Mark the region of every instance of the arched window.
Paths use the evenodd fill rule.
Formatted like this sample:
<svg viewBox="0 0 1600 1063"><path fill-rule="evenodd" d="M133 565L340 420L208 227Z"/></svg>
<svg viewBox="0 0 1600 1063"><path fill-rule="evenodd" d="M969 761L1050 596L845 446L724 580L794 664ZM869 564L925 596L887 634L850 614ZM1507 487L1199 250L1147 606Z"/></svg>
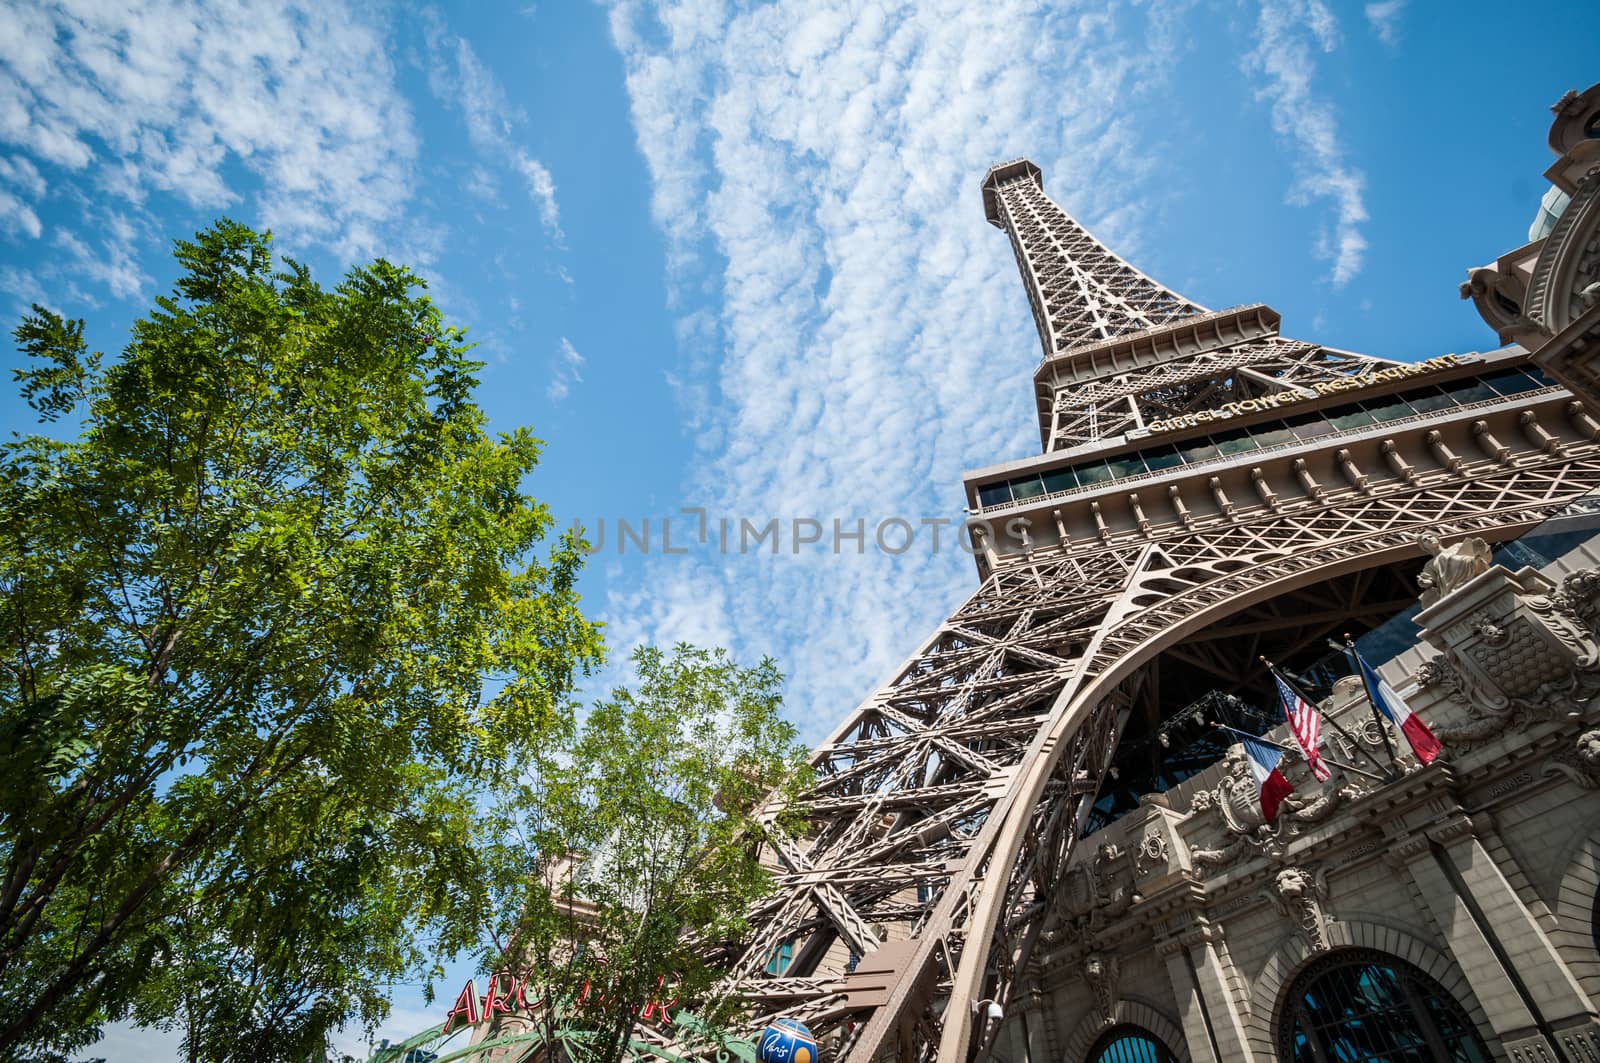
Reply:
<svg viewBox="0 0 1600 1063"><path fill-rule="evenodd" d="M1596 951L1600 953L1600 887L1597 887L1591 914L1591 933Z"/></svg>
<svg viewBox="0 0 1600 1063"><path fill-rule="evenodd" d="M1111 1027L1097 1040L1087 1056L1088 1063L1177 1063L1174 1054L1161 1040L1140 1026L1125 1023Z"/></svg>
<svg viewBox="0 0 1600 1063"><path fill-rule="evenodd" d="M1342 949L1310 964L1291 984L1279 1024L1278 1049L1282 1063L1361 1063L1368 1060L1389 1063L1488 1063L1489 1053L1462 1007L1436 982L1413 964L1374 950Z"/></svg>

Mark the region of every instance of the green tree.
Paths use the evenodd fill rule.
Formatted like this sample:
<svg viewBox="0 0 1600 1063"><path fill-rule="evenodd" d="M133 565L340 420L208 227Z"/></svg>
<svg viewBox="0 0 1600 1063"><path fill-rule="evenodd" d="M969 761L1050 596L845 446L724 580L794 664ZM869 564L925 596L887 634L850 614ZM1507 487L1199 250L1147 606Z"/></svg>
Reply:
<svg viewBox="0 0 1600 1063"><path fill-rule="evenodd" d="M663 1011L685 1007L714 1029L739 1002L713 993L728 946L745 934L748 908L769 890L769 871L758 858L764 843L793 832L799 821L795 798L811 774L794 728L779 715L781 677L771 660L743 668L722 651L679 645L669 655L647 647L633 653L636 682L597 702L526 761L521 785L482 828L497 871L483 970L497 974L492 987L503 998L518 979L525 1008L491 1018L501 1034L531 1029L547 1043L563 1042L565 1056L591 1063L617 1063L637 1022L667 1026Z"/></svg>
<svg viewBox="0 0 1600 1063"><path fill-rule="evenodd" d="M515 779L506 769L560 728L570 687L600 659L598 631L580 615L574 584L583 550L523 488L541 446L524 428L493 437L473 399L478 364L408 270L378 260L325 290L295 261L273 262L269 238L226 220L176 247L183 274L111 363L88 351L83 325L36 306L14 333L31 364L14 375L42 419L78 418L76 439L29 436L0 444L0 1055L46 1057L90 1044L107 1018L180 1024L192 1058L304 1059L342 1022L374 1023L386 1010L386 986L473 942L485 890L475 811Z"/></svg>

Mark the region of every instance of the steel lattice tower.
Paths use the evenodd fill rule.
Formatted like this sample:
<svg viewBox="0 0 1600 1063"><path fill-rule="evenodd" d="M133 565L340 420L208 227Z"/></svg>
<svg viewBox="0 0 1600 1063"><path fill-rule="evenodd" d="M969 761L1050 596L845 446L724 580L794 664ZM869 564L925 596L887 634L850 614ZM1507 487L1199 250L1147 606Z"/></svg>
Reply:
<svg viewBox="0 0 1600 1063"><path fill-rule="evenodd" d="M1276 312L1258 304L1211 312L1152 281L1103 246L1044 195L1039 167L1023 159L992 167L981 185L987 219L1010 236L1045 354L1035 376L1043 454L966 477L982 585L817 748L807 836L771 850L776 889L752 914L753 931L721 957L752 1006L753 1028L785 1015L806 1021L840 1063L887 1059L963 1063L989 1049L988 1003L1008 1007L1052 927L1053 897L1124 730L1148 726L1157 654L1299 589L1419 555L1418 532L1506 539L1600 484L1600 427L1555 383L1524 374L1517 389L1503 383L1526 359L1518 349L1408 365L1280 337Z"/></svg>

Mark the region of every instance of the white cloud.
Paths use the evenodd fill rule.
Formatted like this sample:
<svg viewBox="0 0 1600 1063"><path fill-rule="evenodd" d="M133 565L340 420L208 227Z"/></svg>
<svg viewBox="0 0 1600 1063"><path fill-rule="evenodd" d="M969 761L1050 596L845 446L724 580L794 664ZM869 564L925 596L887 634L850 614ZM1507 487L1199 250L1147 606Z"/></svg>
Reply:
<svg viewBox="0 0 1600 1063"><path fill-rule="evenodd" d="M1380 0L1365 5L1364 12L1370 27L1383 44L1392 47L1397 45L1400 19L1406 0Z"/></svg>
<svg viewBox="0 0 1600 1063"><path fill-rule="evenodd" d="M1256 96L1268 103L1272 127L1291 147L1297 177L1289 195L1292 203L1307 205L1320 199L1331 202L1333 216L1317 243L1316 254L1332 262L1330 279L1337 288L1349 282L1360 271L1367 242L1361 227L1369 218L1364 202L1365 174L1347 162L1339 139L1337 115L1332 105L1313 91L1316 52L1330 53L1338 44L1337 26L1329 10L1318 0L1262 0L1258 16L1256 47L1242 60L1245 70L1262 78Z"/></svg>
<svg viewBox="0 0 1600 1063"><path fill-rule="evenodd" d="M553 402L559 403L569 395L573 385L582 382L581 371L586 361L565 336L560 341L557 356L550 368L550 377L546 391L547 397Z"/></svg>
<svg viewBox="0 0 1600 1063"><path fill-rule="evenodd" d="M1136 4L1039 7L1025 1L921 3L889 13L845 0L789 0L745 10L709 0L680 0L651 8L639 0L618 0L609 12L613 38L624 57L636 134L653 179L653 215L667 237L687 377L673 374L674 388L691 409L702 457L686 503L754 522L801 517L868 523L868 552L780 554L654 558L642 594L614 594L607 607L608 634L619 657L637 641L670 642L687 634L730 644L743 658L771 652L791 674L789 709L813 739L832 726L976 584L972 563L945 530L938 557L924 545L895 558L871 547L872 526L882 518L960 518L960 469L1029 453L1036 445L1029 375L1039 350L1006 239L983 221L978 182L990 163L1026 152L1042 166L1050 193L1127 253L1137 253L1138 217L1110 213L1130 196L1129 183L1157 166L1129 106L1159 91L1181 33L1171 10ZM699 281L708 270L716 283L708 297Z"/></svg>
<svg viewBox="0 0 1600 1063"><path fill-rule="evenodd" d="M135 228L125 216L112 212L99 217L97 227L100 237L93 249L76 235L65 229L58 230L52 242L66 254L62 267L65 272L78 274L106 287L116 299L138 297L154 281L138 264L136 250L139 237Z"/></svg>
<svg viewBox="0 0 1600 1063"><path fill-rule="evenodd" d="M514 157L514 164L527 183L530 197L537 207L541 224L549 235L559 243L564 239L559 222L559 212L555 196L555 186L549 170L537 160L519 150Z"/></svg>
<svg viewBox="0 0 1600 1063"><path fill-rule="evenodd" d="M87 1052L112 1061L138 1061L142 1063L178 1063L188 1057L182 1050L182 1029L164 1030L152 1027L140 1027L128 1022L106 1024L102 1037ZM440 1010L396 1007L370 1035L356 1026L334 1031L330 1039L333 1052L359 1060L367 1060L382 1041L400 1043L438 1024L441 1016Z"/></svg>
<svg viewBox="0 0 1600 1063"><path fill-rule="evenodd" d="M383 32L339 0L247 0L222 6L191 0L135 0L117 5L67 0L58 3L9 8L0 42L0 141L15 150L10 166L37 174L34 162L95 174L102 191L137 206L152 192L170 193L194 206L215 210L240 208L236 168L256 174L264 190L249 200L262 222L290 241L315 241L350 257L382 251L384 231L401 217L410 187L416 147L408 108L396 90ZM7 172L2 175L31 203L45 193L41 183ZM33 232L28 216L11 207L24 232Z"/></svg>
<svg viewBox="0 0 1600 1063"><path fill-rule="evenodd" d="M43 176L32 162L24 156L6 157L0 156L0 181L15 187L24 194L35 200L44 196L47 186Z"/></svg>
<svg viewBox="0 0 1600 1063"><path fill-rule="evenodd" d="M143 1063L175 1063L186 1058L182 1045L182 1034L176 1030L163 1030L151 1027L139 1027L127 1022L106 1024L100 1040L89 1049L90 1053L112 1061L123 1060L137 1060Z"/></svg>
<svg viewBox="0 0 1600 1063"><path fill-rule="evenodd" d="M5 189L0 187L0 228L16 233L21 233L37 240L42 234L42 225L35 211L24 201Z"/></svg>
<svg viewBox="0 0 1600 1063"><path fill-rule="evenodd" d="M424 14L429 54L429 85L436 97L461 111L470 142L481 155L493 157L519 175L525 183L543 228L559 246L563 240L553 178L545 165L514 143L514 128L526 119L523 113L509 102L501 85L463 37L449 37L437 12L429 10ZM469 183L469 190L481 195L493 188L487 174L479 167ZM493 195L483 196L493 202Z"/></svg>
<svg viewBox="0 0 1600 1063"><path fill-rule="evenodd" d="M509 140L513 122L520 117L520 112L512 108L505 96L504 91L492 74L479 60L467 41L463 37L455 40L455 60L458 77L455 96L463 112L470 140L480 150L504 147Z"/></svg>
<svg viewBox="0 0 1600 1063"><path fill-rule="evenodd" d="M475 166L468 173L463 186L468 193L491 204L499 205L500 200L499 186L496 178L485 167Z"/></svg>
<svg viewBox="0 0 1600 1063"><path fill-rule="evenodd" d="M13 297L19 309L33 304L50 305L50 301L40 280L32 271L10 265L0 266L0 291Z"/></svg>

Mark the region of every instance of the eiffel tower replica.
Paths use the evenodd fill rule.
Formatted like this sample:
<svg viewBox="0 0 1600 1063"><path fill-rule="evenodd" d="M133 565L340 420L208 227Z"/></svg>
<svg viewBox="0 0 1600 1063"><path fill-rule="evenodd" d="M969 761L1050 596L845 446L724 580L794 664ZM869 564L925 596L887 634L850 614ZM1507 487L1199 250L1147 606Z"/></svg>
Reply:
<svg viewBox="0 0 1600 1063"><path fill-rule="evenodd" d="M1163 729L1206 688L1262 691L1267 681L1257 651L1288 661L1326 652L1327 637L1371 627L1414 600L1421 535L1507 540L1600 485L1600 423L1517 347L1408 364L1282 337L1277 313L1260 303L1210 311L1148 278L1101 244L1044 194L1040 168L1023 158L992 167L981 184L986 218L1009 237L1044 349L1034 379L1042 454L968 474L965 483L980 586L816 749L805 836L769 844L776 888L752 914L750 933L722 957L757 1029L783 1016L808 1023L831 1061L981 1062L1052 931L1056 897L1067 863L1093 857L1093 826L1159 783Z"/></svg>

